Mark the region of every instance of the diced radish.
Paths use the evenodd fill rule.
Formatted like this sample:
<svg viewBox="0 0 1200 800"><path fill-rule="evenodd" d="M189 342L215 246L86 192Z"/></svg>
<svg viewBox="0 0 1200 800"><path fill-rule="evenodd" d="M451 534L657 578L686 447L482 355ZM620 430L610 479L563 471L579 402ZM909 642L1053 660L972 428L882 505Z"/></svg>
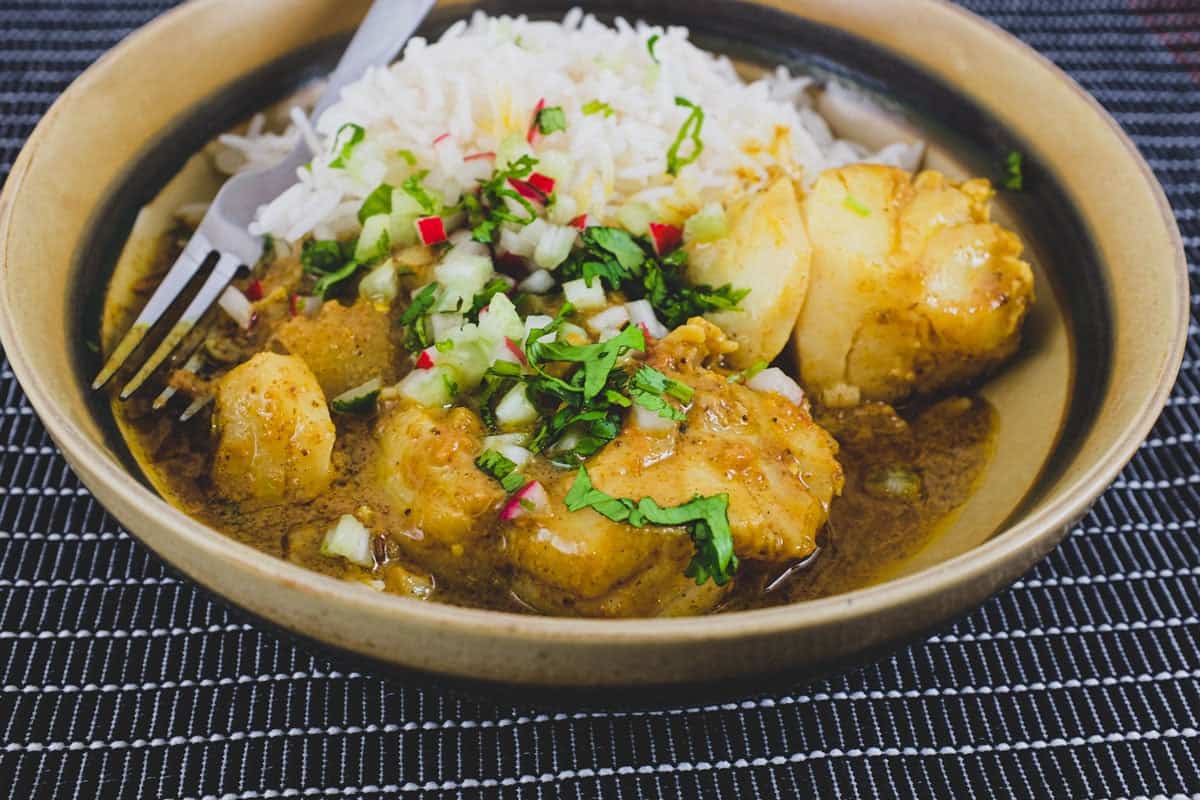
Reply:
<svg viewBox="0 0 1200 800"><path fill-rule="evenodd" d="M531 274L518 284L517 288L521 291L536 294L544 294L549 292L554 286L554 279L550 272L543 269L539 269Z"/></svg>
<svg viewBox="0 0 1200 800"><path fill-rule="evenodd" d="M596 332L612 329L619 329L630 321L630 315L624 306L612 306L594 315L587 320L586 326Z"/></svg>
<svg viewBox="0 0 1200 800"><path fill-rule="evenodd" d="M479 160L495 159L496 155L495 151L485 151L466 155L463 159L464 162L469 162Z"/></svg>
<svg viewBox="0 0 1200 800"><path fill-rule="evenodd" d="M434 361L433 356L429 349L427 348L418 355L416 362L416 369L428 370L434 368Z"/></svg>
<svg viewBox="0 0 1200 800"><path fill-rule="evenodd" d="M640 326L647 338L660 339L666 336L669 331L658 319L652 306L648 300L642 299L625 303L630 321Z"/></svg>
<svg viewBox="0 0 1200 800"><path fill-rule="evenodd" d="M648 227L656 253L661 257L675 249L682 243L682 229L672 225L652 222Z"/></svg>
<svg viewBox="0 0 1200 800"><path fill-rule="evenodd" d="M534 188L546 196L551 195L554 191L556 183L554 179L541 173L535 172L528 177L528 183Z"/></svg>
<svg viewBox="0 0 1200 800"><path fill-rule="evenodd" d="M429 216L418 218L415 222L416 230L422 243L428 246L438 244L447 240L447 236L443 219L439 216Z"/></svg>
<svg viewBox="0 0 1200 800"><path fill-rule="evenodd" d="M515 464L519 468L524 466L533 458L533 453L527 449L519 445L511 444L502 444L495 448L495 449Z"/></svg>
<svg viewBox="0 0 1200 800"><path fill-rule="evenodd" d="M585 229L588 225L588 215L585 213L577 216L570 221L569 225L581 231Z"/></svg>
<svg viewBox="0 0 1200 800"><path fill-rule="evenodd" d="M541 97L534 108L533 113L526 137L527 144L532 145L538 137L539 133L538 126L538 117L540 113L545 107L545 99Z"/></svg>
<svg viewBox="0 0 1200 800"><path fill-rule="evenodd" d="M487 436L482 439L483 450L492 449L498 450L503 446L523 446L528 442L529 436L527 433L510 433L506 434L496 434Z"/></svg>
<svg viewBox="0 0 1200 800"><path fill-rule="evenodd" d="M545 204L547 198L545 193L528 181L510 177L508 180L509 185L520 195L524 198L540 204Z"/></svg>
<svg viewBox="0 0 1200 800"><path fill-rule="evenodd" d="M262 283L258 280L253 280L247 287L244 292L248 300L255 302L261 300L264 295L264 291Z"/></svg>
<svg viewBox="0 0 1200 800"><path fill-rule="evenodd" d="M511 520L528 512L543 511L549 507L549 497L543 486L537 481L531 481L513 495L503 508L500 515L502 520Z"/></svg>
<svg viewBox="0 0 1200 800"><path fill-rule="evenodd" d="M445 132L435 138L432 143L435 147L450 138L451 134L449 132Z"/></svg>
<svg viewBox="0 0 1200 800"><path fill-rule="evenodd" d="M607 303L604 290L600 278L594 278L590 287L583 278L565 282L562 287L566 300L579 310L593 310L603 308Z"/></svg>
<svg viewBox="0 0 1200 800"><path fill-rule="evenodd" d="M678 425L676 421L663 417L656 412L635 404L633 408L633 424L640 429L657 433L664 433L673 429Z"/></svg>
<svg viewBox="0 0 1200 800"><path fill-rule="evenodd" d="M804 401L804 393L801 387L789 376L777 367L771 367L761 371L746 382L747 387L759 391L775 393L789 400L799 406Z"/></svg>
<svg viewBox="0 0 1200 800"><path fill-rule="evenodd" d="M248 330L254 322L254 312L251 302L242 291L233 286L228 286L221 295L218 302L220 306L238 325L243 330Z"/></svg>
<svg viewBox="0 0 1200 800"><path fill-rule="evenodd" d="M528 365L527 357L519 345L510 338L506 336L505 341L505 345L509 352L524 366Z"/></svg>

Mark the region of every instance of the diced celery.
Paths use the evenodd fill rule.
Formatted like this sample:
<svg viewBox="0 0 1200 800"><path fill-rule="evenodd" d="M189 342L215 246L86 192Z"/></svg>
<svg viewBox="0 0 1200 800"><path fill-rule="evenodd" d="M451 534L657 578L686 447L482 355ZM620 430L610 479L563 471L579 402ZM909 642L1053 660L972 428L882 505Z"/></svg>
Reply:
<svg viewBox="0 0 1200 800"><path fill-rule="evenodd" d="M387 255L390 249L390 238L389 234L390 218L389 214L377 214L368 218L363 225L362 231L359 237L353 259L363 264Z"/></svg>
<svg viewBox="0 0 1200 800"><path fill-rule="evenodd" d="M446 405L451 402L450 382L454 380L454 375L442 367L436 367L426 370L412 370L398 385L399 394L428 407L438 407Z"/></svg>
<svg viewBox="0 0 1200 800"><path fill-rule="evenodd" d="M655 220L655 213L647 204L632 202L621 207L617 214L618 220L627 231L636 236L643 236L649 233L649 224Z"/></svg>
<svg viewBox="0 0 1200 800"><path fill-rule="evenodd" d="M381 380L377 377L350 389L335 397L331 401L331 409L339 413L363 413L374 409L377 400L381 392Z"/></svg>
<svg viewBox="0 0 1200 800"><path fill-rule="evenodd" d="M694 241L703 243L715 241L728 235L729 230L724 208L720 202L713 202L705 205L702 209L687 220L684 227L684 237L689 241Z"/></svg>
<svg viewBox="0 0 1200 800"><path fill-rule="evenodd" d="M398 291L398 278L393 260L389 259L371 271L359 283L359 295L374 304L384 306L390 305L396 298Z"/></svg>

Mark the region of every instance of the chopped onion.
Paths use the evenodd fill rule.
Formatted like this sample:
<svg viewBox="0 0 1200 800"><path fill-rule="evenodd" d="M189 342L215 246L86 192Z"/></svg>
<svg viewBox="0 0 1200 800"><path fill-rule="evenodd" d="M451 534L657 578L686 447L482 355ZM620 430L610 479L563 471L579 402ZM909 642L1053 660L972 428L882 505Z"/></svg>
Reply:
<svg viewBox="0 0 1200 800"><path fill-rule="evenodd" d="M804 401L804 393L800 386L789 376L777 367L771 367L761 371L746 382L747 387L759 391L775 393L789 400L799 406Z"/></svg>
<svg viewBox="0 0 1200 800"><path fill-rule="evenodd" d="M375 561L371 548L370 532L354 516L344 514L325 536L320 549L322 555L333 557L339 556L357 565L367 568L375 567Z"/></svg>
<svg viewBox="0 0 1200 800"><path fill-rule="evenodd" d="M523 447L528 441L529 437L527 433L509 433L505 434L495 434L484 437L482 441L483 449L498 449L505 446L516 446Z"/></svg>
<svg viewBox="0 0 1200 800"><path fill-rule="evenodd" d="M497 422L502 429L509 430L529 425L537 420L539 416L538 410L528 399L524 385L517 385L508 391L496 406L495 413Z"/></svg>
<svg viewBox="0 0 1200 800"><path fill-rule="evenodd" d="M586 322L586 326L596 332L612 329L619 329L630 321L630 315L625 306L618 306L610 307L590 317Z"/></svg>
<svg viewBox="0 0 1200 800"><path fill-rule="evenodd" d="M536 242L527 240L520 232L506 227L502 227L500 233L499 248L506 253L523 258L527 258L533 254Z"/></svg>
<svg viewBox="0 0 1200 800"><path fill-rule="evenodd" d="M550 272L544 269L538 269L519 283L517 287L520 291L535 294L544 294L549 292L555 285L554 279Z"/></svg>
<svg viewBox="0 0 1200 800"><path fill-rule="evenodd" d="M566 300L579 310L590 310L603 308L608 303L600 278L594 278L590 287L585 280L581 278L564 283L562 287Z"/></svg>
<svg viewBox="0 0 1200 800"><path fill-rule="evenodd" d="M642 327L645 334L650 338L661 339L669 333L668 329L658 319L652 305L645 298L626 303L624 307L631 322Z"/></svg>
<svg viewBox="0 0 1200 800"><path fill-rule="evenodd" d="M543 486L538 481L531 481L515 493L502 509L500 516L502 520L511 520L524 514L528 511L543 511L549 507L549 498Z"/></svg>
<svg viewBox="0 0 1200 800"><path fill-rule="evenodd" d="M548 226L547 230L538 243L533 253L532 259L537 266L546 269L553 269L558 266L568 258L579 231L570 226Z"/></svg>
<svg viewBox="0 0 1200 800"><path fill-rule="evenodd" d="M444 221L439 215L416 218L415 225L420 241L427 246L437 244L447 240Z"/></svg>
<svg viewBox="0 0 1200 800"><path fill-rule="evenodd" d="M656 412L635 404L633 408L633 424L639 429L657 433L664 433L672 430L678 425L676 421L663 417Z"/></svg>
<svg viewBox="0 0 1200 800"><path fill-rule="evenodd" d="M524 466L533 458L533 453L527 449L519 445L509 444L500 444L495 449L515 464L519 468Z"/></svg>
<svg viewBox="0 0 1200 800"><path fill-rule="evenodd" d="M678 247L682 240L682 230L676 226L660 223L649 223L648 227L655 251L660 257L669 253Z"/></svg>
<svg viewBox="0 0 1200 800"><path fill-rule="evenodd" d="M687 240L703 243L715 241L728 235L728 226L725 211L723 205L717 201L707 204L698 212L687 220L684 227L684 235Z"/></svg>
<svg viewBox="0 0 1200 800"><path fill-rule="evenodd" d="M220 296L219 305L238 325L242 330L248 330L254 322L254 310L250 301L242 291L233 286L228 286Z"/></svg>

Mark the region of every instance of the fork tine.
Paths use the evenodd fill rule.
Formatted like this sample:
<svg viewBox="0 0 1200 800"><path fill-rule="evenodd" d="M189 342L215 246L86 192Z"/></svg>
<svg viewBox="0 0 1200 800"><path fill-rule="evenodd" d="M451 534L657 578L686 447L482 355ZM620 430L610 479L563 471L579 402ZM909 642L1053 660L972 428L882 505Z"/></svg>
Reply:
<svg viewBox="0 0 1200 800"><path fill-rule="evenodd" d="M213 304L241 266L241 260L232 254L222 252L212 272L173 328L125 387L121 390L120 399L125 401L135 392L171 353L191 330L208 309Z"/></svg>
<svg viewBox="0 0 1200 800"><path fill-rule="evenodd" d="M93 390L102 387L120 368L191 280L214 248L206 237L198 231L187 244L134 322L92 382Z"/></svg>

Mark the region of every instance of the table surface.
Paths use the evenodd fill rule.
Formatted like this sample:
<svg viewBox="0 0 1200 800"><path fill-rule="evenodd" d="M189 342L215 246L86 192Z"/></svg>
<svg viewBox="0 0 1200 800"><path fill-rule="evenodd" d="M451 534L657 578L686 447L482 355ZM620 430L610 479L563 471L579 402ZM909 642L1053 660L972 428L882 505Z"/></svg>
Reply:
<svg viewBox="0 0 1200 800"><path fill-rule="evenodd" d="M1167 410L1133 461L1064 543L1022 580L959 623L860 669L826 680L732 703L652 712L542 712L479 701L348 671L232 616L203 591L169 573L95 502L58 454L0 358L0 779L0 795L86 797L126 795L264 797L392 794L457 797L782 797L815 796L1200 797L1200 492L1200 338L1194 321L1182 375ZM967 0L966 5L1011 31L1065 68L1121 121L1156 171L1177 213L1196 283L1200 240L1200 0ZM0 181L43 110L75 76L122 37L171 5L164 0L1 0L0 5Z"/></svg>

